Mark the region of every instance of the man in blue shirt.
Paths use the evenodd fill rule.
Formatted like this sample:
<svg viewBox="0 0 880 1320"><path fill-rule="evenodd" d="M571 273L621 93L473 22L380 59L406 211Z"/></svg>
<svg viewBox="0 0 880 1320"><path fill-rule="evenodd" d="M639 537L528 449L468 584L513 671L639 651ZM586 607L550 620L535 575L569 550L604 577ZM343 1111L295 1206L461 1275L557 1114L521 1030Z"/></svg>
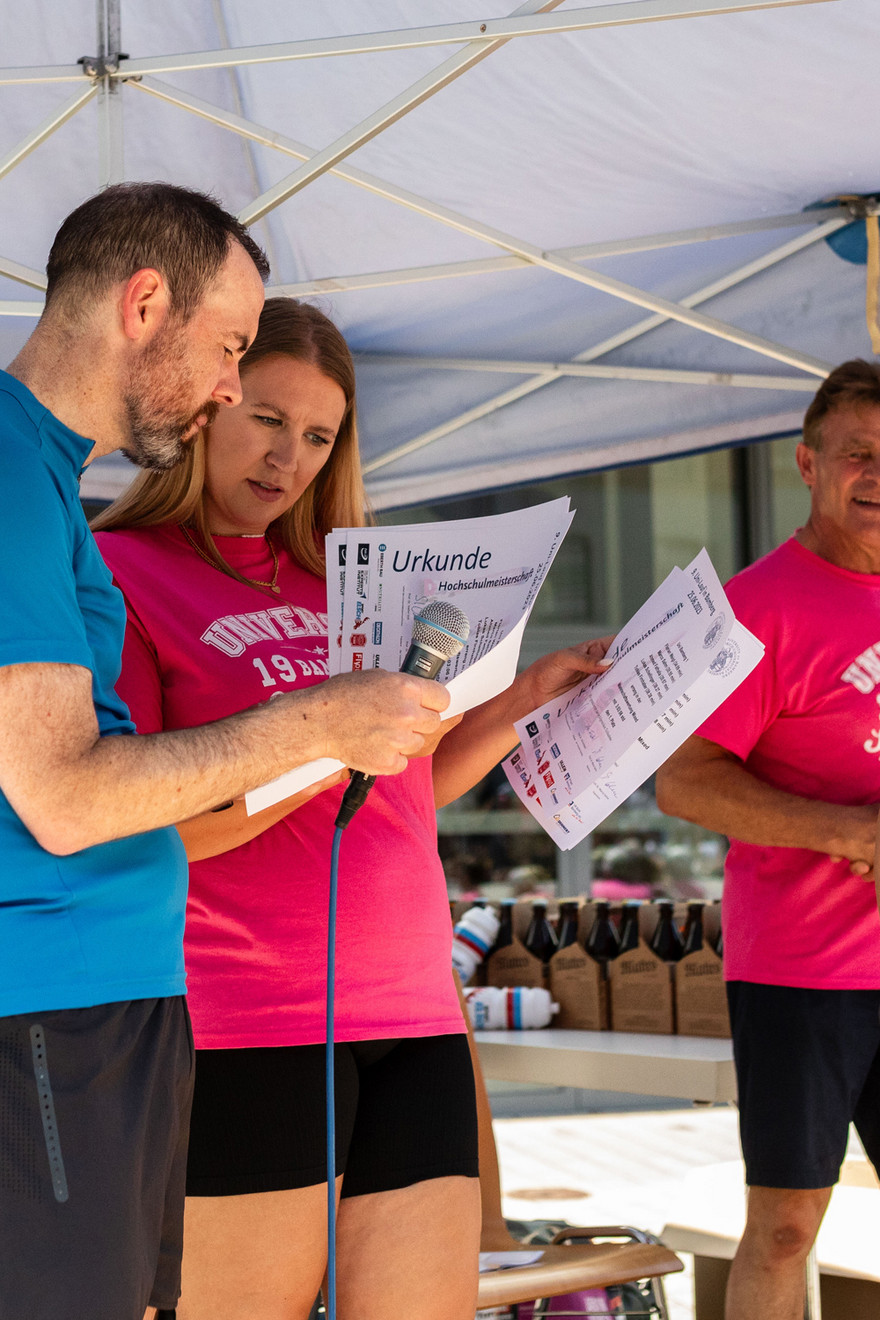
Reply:
<svg viewBox="0 0 880 1320"><path fill-rule="evenodd" d="M63 223L49 256L46 310L33 334L0 381L0 724L0 1080L5 1115L0 1140L0 1318L140 1320L146 1306L171 1313L178 1295L184 1161L192 1067L181 950L186 881L185 856L173 824L240 795L295 765L328 755L367 773L396 773L436 728L446 697L439 685L391 674L348 675L202 728L138 737L116 692L125 610L92 540L77 495L83 465L118 448L143 467L171 467L218 408L241 402L238 364L256 330L268 266L244 227L207 197L166 184L122 184L87 201Z"/></svg>

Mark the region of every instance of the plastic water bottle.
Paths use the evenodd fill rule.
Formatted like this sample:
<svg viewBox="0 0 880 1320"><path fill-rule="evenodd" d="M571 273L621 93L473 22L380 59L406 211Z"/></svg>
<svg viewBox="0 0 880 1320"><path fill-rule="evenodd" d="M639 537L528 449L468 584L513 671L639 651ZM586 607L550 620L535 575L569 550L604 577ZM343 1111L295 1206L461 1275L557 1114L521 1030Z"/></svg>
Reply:
<svg viewBox="0 0 880 1320"><path fill-rule="evenodd" d="M467 983L494 943L498 932L499 924L498 917L492 909L473 906L464 913L454 928L452 947L452 963L463 984Z"/></svg>
<svg viewBox="0 0 880 1320"><path fill-rule="evenodd" d="M553 1002L550 992L542 988L522 987L482 987L466 989L464 993L474 1030L519 1029L541 1028L549 1025L554 1014L559 1011L559 1005Z"/></svg>

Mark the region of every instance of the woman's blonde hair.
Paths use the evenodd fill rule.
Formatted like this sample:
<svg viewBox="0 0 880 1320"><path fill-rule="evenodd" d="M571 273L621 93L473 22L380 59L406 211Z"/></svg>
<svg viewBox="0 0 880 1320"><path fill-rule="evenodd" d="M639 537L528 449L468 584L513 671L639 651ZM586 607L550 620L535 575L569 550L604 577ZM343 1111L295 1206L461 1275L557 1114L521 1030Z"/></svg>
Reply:
<svg viewBox="0 0 880 1320"><path fill-rule="evenodd" d="M341 387L346 399L346 410L328 461L295 504L271 524L269 530L304 568L322 577L325 573L323 538L335 526L364 526L369 519L358 450L354 367L348 347L339 329L317 308L290 298L267 299L260 318L258 332L240 365L243 376L259 362L273 356L286 356L313 365ZM165 471L142 471L121 496L92 520L91 527L97 531L152 527L172 523L192 528L202 548L219 569L245 582L221 557L214 544L204 514L205 437L202 432L187 446L185 459L175 468Z"/></svg>

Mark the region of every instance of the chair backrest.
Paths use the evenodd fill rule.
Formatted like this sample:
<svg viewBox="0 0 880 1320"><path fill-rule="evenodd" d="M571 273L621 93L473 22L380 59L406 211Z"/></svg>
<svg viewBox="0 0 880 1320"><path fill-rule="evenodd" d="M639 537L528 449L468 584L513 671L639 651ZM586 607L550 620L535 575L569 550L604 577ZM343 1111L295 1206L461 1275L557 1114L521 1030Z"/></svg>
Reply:
<svg viewBox="0 0 880 1320"><path fill-rule="evenodd" d="M480 1276L479 1303L480 1308L517 1303L545 1296L553 1296L586 1288L600 1288L650 1277L658 1279L665 1274L682 1270L683 1264L673 1252L634 1230L609 1228L572 1229L571 1240L581 1239L582 1245L552 1245L544 1248L541 1263ZM476 1089L479 1141L480 1183L482 1203L481 1251L508 1251L523 1247L509 1232L502 1210L500 1170L492 1123L491 1109L472 1028L458 975L453 972L466 1024ZM665 1314L665 1304L661 1303L659 1314ZM606 1240L592 1242L593 1237Z"/></svg>

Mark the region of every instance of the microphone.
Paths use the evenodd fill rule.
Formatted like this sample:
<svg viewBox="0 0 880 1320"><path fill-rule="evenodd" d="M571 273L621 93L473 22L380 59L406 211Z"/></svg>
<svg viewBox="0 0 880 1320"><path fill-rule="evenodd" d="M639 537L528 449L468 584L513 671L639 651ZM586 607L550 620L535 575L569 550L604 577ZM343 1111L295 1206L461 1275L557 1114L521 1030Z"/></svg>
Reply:
<svg viewBox="0 0 880 1320"><path fill-rule="evenodd" d="M399 672L433 680L447 661L457 655L468 639L470 627L467 617L461 609L450 601L436 600L430 602L415 616L410 646ZM377 777L354 771L345 792L335 823L335 828L344 829L364 802Z"/></svg>

